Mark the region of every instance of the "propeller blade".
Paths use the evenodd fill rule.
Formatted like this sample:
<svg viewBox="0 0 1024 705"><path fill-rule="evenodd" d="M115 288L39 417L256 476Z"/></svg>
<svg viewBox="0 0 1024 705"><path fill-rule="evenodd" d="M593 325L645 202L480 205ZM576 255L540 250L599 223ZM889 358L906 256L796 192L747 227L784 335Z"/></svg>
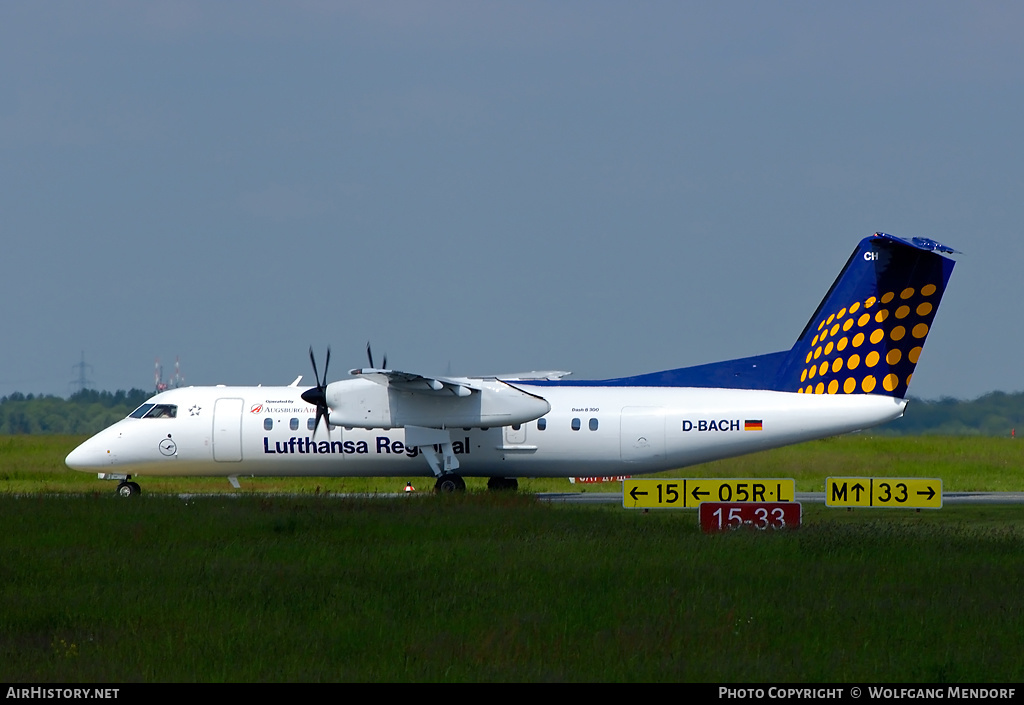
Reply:
<svg viewBox="0 0 1024 705"><path fill-rule="evenodd" d="M327 420L327 413L324 407L318 405L316 416L314 428L313 433L313 439L315 440L317 431L318 431L320 424L321 418ZM330 426L328 421L327 428L327 433L330 438Z"/></svg>
<svg viewBox="0 0 1024 705"><path fill-rule="evenodd" d="M320 381L316 363L315 358L314 351L311 345L309 349L309 354L312 365L317 386L318 388L320 385Z"/></svg>
<svg viewBox="0 0 1024 705"><path fill-rule="evenodd" d="M368 340L366 349L368 361L370 369L377 369L374 364L371 347L371 344ZM383 357L381 369L387 369L387 354L385 353Z"/></svg>
<svg viewBox="0 0 1024 705"><path fill-rule="evenodd" d="M300 396L305 401L316 406L316 415L313 433L314 439L322 418L328 421L328 435L330 435L329 412L326 399L327 377L330 359L330 347L327 348L323 380L320 378L312 346L310 346L310 358L316 381L316 386L306 390Z"/></svg>

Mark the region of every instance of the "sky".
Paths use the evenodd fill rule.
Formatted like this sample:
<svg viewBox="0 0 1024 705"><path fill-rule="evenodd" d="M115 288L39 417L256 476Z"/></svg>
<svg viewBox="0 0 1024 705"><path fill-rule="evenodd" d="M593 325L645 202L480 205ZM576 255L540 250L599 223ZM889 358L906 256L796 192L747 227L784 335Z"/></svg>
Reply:
<svg viewBox="0 0 1024 705"><path fill-rule="evenodd" d="M177 356L186 384L313 384L309 346L321 362L330 345L332 380L366 364L366 341L396 369L427 374L492 374L557 369L586 380L629 375L789 349L859 240L877 231L930 238L961 251L909 392L925 399L1023 391L1021 303L1024 299L1024 5L1016 2L517 2L405 1L58 1L0 4L0 393L71 394L83 372L92 389L153 389L156 358L169 378Z"/></svg>

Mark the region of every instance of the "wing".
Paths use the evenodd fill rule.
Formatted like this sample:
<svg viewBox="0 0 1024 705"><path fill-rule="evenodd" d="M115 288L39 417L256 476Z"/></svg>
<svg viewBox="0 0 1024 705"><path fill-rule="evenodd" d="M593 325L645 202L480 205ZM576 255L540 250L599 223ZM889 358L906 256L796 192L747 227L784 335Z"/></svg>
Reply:
<svg viewBox="0 0 1024 705"><path fill-rule="evenodd" d="M418 426L426 428L487 427L511 425L536 419L550 411L551 407L546 399L517 387L513 382L497 379L430 376L373 367L354 369L349 372L356 378L327 384L325 400L330 410L330 425L369 428Z"/></svg>
<svg viewBox="0 0 1024 705"><path fill-rule="evenodd" d="M400 391L444 395L453 395L457 397L467 397L474 393L479 393L482 388L479 382L466 378L433 377L393 370L370 368L360 368L350 370L350 374L363 377L386 387L390 387Z"/></svg>

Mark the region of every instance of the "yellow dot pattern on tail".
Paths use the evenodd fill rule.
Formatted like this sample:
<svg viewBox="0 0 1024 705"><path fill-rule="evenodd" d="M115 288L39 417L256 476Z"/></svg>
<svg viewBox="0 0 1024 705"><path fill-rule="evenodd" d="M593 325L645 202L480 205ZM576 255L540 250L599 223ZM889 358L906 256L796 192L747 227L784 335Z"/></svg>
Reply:
<svg viewBox="0 0 1024 705"><path fill-rule="evenodd" d="M799 392L809 394L872 393L879 389L892 394L908 386L932 322L936 305L932 300L939 288L935 283L928 283L919 288L907 286L900 291L888 291L830 312L818 322L805 359L808 363L801 373Z"/></svg>
<svg viewBox="0 0 1024 705"><path fill-rule="evenodd" d="M860 243L779 367L776 389L807 394L874 394L905 397L954 265L954 260L942 255L955 251L931 240L916 238L910 241L877 232Z"/></svg>

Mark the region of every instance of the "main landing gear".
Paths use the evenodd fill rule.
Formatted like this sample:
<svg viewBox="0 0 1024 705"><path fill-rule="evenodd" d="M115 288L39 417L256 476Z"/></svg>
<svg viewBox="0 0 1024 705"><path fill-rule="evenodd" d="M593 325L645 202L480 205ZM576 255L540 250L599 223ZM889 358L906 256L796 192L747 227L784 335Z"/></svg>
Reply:
<svg viewBox="0 0 1024 705"><path fill-rule="evenodd" d="M462 477L453 473L444 473L436 480L435 487L435 492L440 493L446 493L461 492L465 490L466 486ZM518 491L518 482L516 478L509 478L493 477L488 480L488 489L491 491Z"/></svg>
<svg viewBox="0 0 1024 705"><path fill-rule="evenodd" d="M135 482L124 480L118 486L116 491L119 496L124 497L131 497L141 495L141 488L139 484Z"/></svg>
<svg viewBox="0 0 1024 705"><path fill-rule="evenodd" d="M453 473L444 473L438 477L434 487L436 493L446 493L461 492L466 489L465 483L461 476Z"/></svg>

